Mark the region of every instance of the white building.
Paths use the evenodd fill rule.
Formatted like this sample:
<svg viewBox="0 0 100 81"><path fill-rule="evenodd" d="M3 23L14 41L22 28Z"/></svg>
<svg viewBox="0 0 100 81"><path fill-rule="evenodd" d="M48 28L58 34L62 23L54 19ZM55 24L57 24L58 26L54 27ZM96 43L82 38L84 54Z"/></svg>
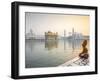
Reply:
<svg viewBox="0 0 100 81"><path fill-rule="evenodd" d="M29 33L26 33L25 38L26 39L34 39L34 35L32 29L30 29Z"/></svg>

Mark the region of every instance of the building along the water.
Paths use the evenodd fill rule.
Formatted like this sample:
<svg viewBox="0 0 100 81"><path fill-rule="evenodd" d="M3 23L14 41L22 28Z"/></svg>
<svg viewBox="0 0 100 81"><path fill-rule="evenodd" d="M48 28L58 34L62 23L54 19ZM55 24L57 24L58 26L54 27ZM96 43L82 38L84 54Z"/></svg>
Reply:
<svg viewBox="0 0 100 81"><path fill-rule="evenodd" d="M27 34L26 32L25 39L34 39L34 35L32 29L30 29L30 30Z"/></svg>
<svg viewBox="0 0 100 81"><path fill-rule="evenodd" d="M56 32L52 33L54 32L49 31L47 32L45 32L45 40L57 40L58 36L58 33Z"/></svg>
<svg viewBox="0 0 100 81"><path fill-rule="evenodd" d="M74 28L73 28L70 36L66 37L69 39L75 40L76 39L89 39L89 36L85 36L81 33L75 32Z"/></svg>

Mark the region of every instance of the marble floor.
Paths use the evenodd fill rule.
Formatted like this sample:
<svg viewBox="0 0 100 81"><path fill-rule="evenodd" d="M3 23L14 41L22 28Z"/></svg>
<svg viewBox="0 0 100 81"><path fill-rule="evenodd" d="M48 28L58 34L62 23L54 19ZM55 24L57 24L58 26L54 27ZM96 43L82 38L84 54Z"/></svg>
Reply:
<svg viewBox="0 0 100 81"><path fill-rule="evenodd" d="M84 60L79 58L80 57L77 57L72 60L67 62L64 62L66 63L59 65L62 66L85 66L89 65L89 58Z"/></svg>

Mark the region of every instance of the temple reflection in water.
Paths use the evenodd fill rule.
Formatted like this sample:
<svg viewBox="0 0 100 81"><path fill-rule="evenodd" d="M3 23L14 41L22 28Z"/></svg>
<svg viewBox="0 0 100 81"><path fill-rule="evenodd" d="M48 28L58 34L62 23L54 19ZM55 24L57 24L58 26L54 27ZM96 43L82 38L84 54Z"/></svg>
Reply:
<svg viewBox="0 0 100 81"><path fill-rule="evenodd" d="M58 40L46 40L45 43L45 49L46 47L49 51L50 50L54 48L57 48L58 46Z"/></svg>

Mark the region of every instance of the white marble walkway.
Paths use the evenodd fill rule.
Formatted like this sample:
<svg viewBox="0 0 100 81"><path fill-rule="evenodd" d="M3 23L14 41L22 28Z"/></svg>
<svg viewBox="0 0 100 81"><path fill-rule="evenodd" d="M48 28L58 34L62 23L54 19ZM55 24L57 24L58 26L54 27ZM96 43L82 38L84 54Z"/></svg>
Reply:
<svg viewBox="0 0 100 81"><path fill-rule="evenodd" d="M72 60L64 63L65 64L58 65L61 66L84 66L89 65L89 59L84 60L79 58L80 57L77 57Z"/></svg>

